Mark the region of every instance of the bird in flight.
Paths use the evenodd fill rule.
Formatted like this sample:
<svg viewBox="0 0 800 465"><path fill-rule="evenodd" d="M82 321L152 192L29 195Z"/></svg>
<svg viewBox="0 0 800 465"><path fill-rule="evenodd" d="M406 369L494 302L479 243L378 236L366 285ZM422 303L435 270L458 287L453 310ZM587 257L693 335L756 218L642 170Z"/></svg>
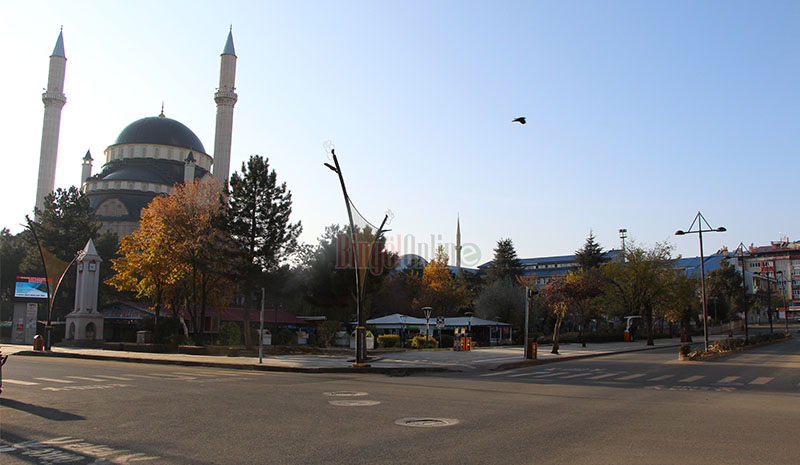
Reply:
<svg viewBox="0 0 800 465"><path fill-rule="evenodd" d="M511 122L517 122L524 125L525 123L526 125L526 118L523 116L516 118Z"/></svg>

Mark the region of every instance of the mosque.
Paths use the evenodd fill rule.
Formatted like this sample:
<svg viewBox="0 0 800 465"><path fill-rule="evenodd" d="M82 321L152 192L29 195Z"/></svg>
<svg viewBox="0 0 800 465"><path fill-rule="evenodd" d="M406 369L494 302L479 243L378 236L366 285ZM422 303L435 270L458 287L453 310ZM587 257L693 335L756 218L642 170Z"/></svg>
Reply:
<svg viewBox="0 0 800 465"><path fill-rule="evenodd" d="M142 210L155 196L167 193L178 183L213 178L227 182L229 175L232 139L233 111L238 97L235 91L236 57L232 34L230 30L221 57L219 86L214 96L217 108L215 138L212 158L193 131L178 121L165 117L163 110L159 116L145 117L133 122L122 130L114 143L108 146L104 153L104 162L98 173L92 174L93 158L88 150L83 160L80 187L103 226L102 230L116 233L119 237L132 233L138 226ZM66 60L62 30L59 34L53 53L50 57L48 84L42 99L45 107L36 200L36 207L41 210L46 196L54 191L54 184L61 111L66 102L64 87Z"/></svg>

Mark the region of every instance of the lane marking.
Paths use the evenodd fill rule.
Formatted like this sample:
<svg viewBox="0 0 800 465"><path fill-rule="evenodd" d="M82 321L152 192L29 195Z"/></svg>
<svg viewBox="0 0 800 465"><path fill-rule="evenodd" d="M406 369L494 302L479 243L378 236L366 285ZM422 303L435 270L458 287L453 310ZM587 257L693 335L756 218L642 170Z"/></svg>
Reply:
<svg viewBox="0 0 800 465"><path fill-rule="evenodd" d="M620 373L607 373L602 375L594 376L587 379L595 380L598 380L606 378L615 376L619 374Z"/></svg>
<svg viewBox="0 0 800 465"><path fill-rule="evenodd" d="M700 379L704 378L705 377L700 375L697 375L679 380L679 382L684 383L689 383L694 382Z"/></svg>
<svg viewBox="0 0 800 465"><path fill-rule="evenodd" d="M42 381L52 382L65 384L69 384L74 383L74 381L62 380L62 379L42 378L34 378L34 379Z"/></svg>
<svg viewBox="0 0 800 465"><path fill-rule="evenodd" d="M622 380L624 381L631 380L642 377L646 376L646 374L640 374L634 374L618 378L616 379L618 380Z"/></svg>
<svg viewBox="0 0 800 465"><path fill-rule="evenodd" d="M774 377L759 377L747 384L763 385L768 383L775 379Z"/></svg>
<svg viewBox="0 0 800 465"><path fill-rule="evenodd" d="M663 375L661 376L649 379L648 381L659 381L667 379L672 377L675 375Z"/></svg>
<svg viewBox="0 0 800 465"><path fill-rule="evenodd" d="M98 375L97 376L97 377L107 379L114 380L129 381L133 380L131 378L127 378L118 376Z"/></svg>
<svg viewBox="0 0 800 465"><path fill-rule="evenodd" d="M12 384L24 385L27 386L38 385L39 383L34 382L30 382L5 378L7 379L3 379L3 383Z"/></svg>
<svg viewBox="0 0 800 465"><path fill-rule="evenodd" d="M99 382L106 381L102 379L88 377L74 376L67 376L67 378L70 378L75 379L88 381Z"/></svg>
<svg viewBox="0 0 800 465"><path fill-rule="evenodd" d="M481 377L488 377L497 376L505 374L504 372L496 372L492 373L488 373L479 375Z"/></svg>
<svg viewBox="0 0 800 465"><path fill-rule="evenodd" d="M718 381L717 380L717 384L727 384L732 383L741 377L739 376L731 376L723 378Z"/></svg>
<svg viewBox="0 0 800 465"><path fill-rule="evenodd" d="M590 375L591 373L576 373L578 374L574 374L567 376L561 379L565 379L576 378Z"/></svg>

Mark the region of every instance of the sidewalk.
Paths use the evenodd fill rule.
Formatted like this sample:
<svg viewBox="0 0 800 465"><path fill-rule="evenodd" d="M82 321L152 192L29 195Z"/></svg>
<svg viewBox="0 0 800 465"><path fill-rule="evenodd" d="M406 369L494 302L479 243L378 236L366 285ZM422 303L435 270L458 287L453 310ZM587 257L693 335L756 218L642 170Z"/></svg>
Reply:
<svg viewBox="0 0 800 465"><path fill-rule="evenodd" d="M478 348L468 352L456 352L451 350L369 351L369 367L353 367L353 355L294 355L264 356L260 365L258 358L249 356L235 357L227 356L134 352L72 347L53 347L51 352L33 351L31 347L26 345L3 344L0 349L4 355L12 355L12 360L17 357L61 357L130 362L254 370L320 373L346 373L363 372L399 375L424 372L461 371L506 369L537 364L670 347L678 347L681 342L677 339L656 340L654 346L647 346L645 341L588 344L584 349L580 344L561 344L558 355L550 353L551 345L539 346L537 360L524 360L522 346L502 346Z"/></svg>

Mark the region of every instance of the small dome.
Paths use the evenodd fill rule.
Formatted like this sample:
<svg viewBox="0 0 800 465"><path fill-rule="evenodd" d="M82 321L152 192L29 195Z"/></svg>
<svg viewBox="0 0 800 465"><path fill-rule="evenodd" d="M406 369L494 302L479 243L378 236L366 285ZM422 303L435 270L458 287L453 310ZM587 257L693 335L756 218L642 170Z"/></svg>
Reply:
<svg viewBox="0 0 800 465"><path fill-rule="evenodd" d="M189 149L202 153L206 152L199 138L185 125L175 120L164 117L146 117L129 124L119 135L114 145L131 144L153 144L171 146Z"/></svg>

